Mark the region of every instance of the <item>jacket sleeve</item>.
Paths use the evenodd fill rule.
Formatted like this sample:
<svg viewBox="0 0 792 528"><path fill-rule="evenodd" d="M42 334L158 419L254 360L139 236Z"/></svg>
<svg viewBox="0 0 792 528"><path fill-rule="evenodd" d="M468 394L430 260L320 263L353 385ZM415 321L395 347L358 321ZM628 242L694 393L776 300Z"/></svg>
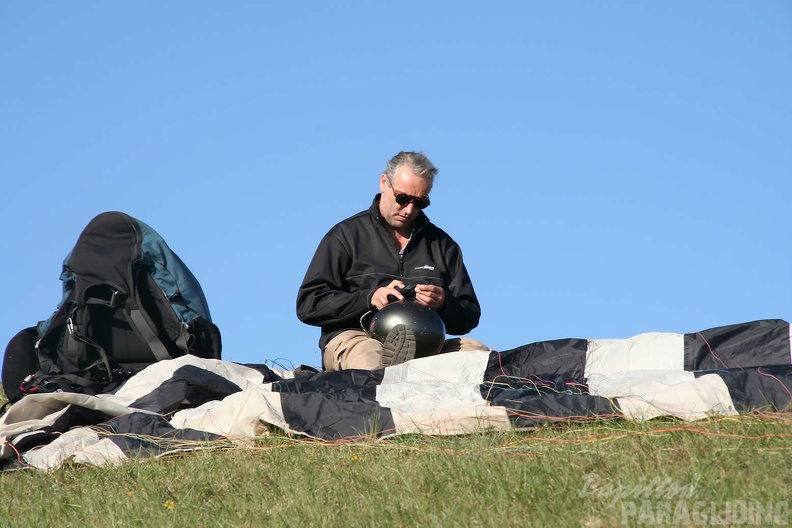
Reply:
<svg viewBox="0 0 792 528"><path fill-rule="evenodd" d="M460 247L456 243L452 243L447 252L447 258L450 274L445 290L445 302L442 308L438 311L446 326L446 333L453 335L461 335L469 333L478 325L481 313L481 309L470 278L464 264Z"/></svg>
<svg viewBox="0 0 792 528"><path fill-rule="evenodd" d="M341 240L330 231L322 240L310 264L298 293L296 306L298 319L306 324L331 329L360 327L359 316L369 310L371 292L365 291L350 292L345 277L352 264L352 256Z"/></svg>

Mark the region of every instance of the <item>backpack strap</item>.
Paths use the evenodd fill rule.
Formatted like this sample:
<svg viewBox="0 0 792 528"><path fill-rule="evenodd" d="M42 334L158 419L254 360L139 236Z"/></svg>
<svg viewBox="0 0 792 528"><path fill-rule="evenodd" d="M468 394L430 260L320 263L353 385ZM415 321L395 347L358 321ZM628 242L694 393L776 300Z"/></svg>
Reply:
<svg viewBox="0 0 792 528"><path fill-rule="evenodd" d="M186 324L179 319L173 312L173 305L151 275L147 267L139 267L135 270L136 276L136 284L124 305L124 312L128 321L132 327L146 343L158 361L175 358L171 351L173 347L167 349L165 342L175 344L176 355L190 354L189 345L190 336ZM179 325L179 330L176 336L165 336L165 341L162 333L155 323L147 305L142 300L143 295L153 300L160 299L161 318L168 315L173 319L173 323ZM152 308L156 313L157 308Z"/></svg>
<svg viewBox="0 0 792 528"><path fill-rule="evenodd" d="M105 392L117 386L131 375L131 372L118 372L113 380L103 381L95 381L71 374L44 374L40 371L26 377L19 386L20 394L14 399L9 402L13 404L24 396L30 394L60 392L77 392L87 394L96 394Z"/></svg>
<svg viewBox="0 0 792 528"><path fill-rule="evenodd" d="M79 323L75 325L74 316L78 309L76 305L72 305L64 315L65 319L61 348L62 352L62 358L61 362L55 362L49 353L43 353L41 349L42 345L42 338L37 339L34 345L34 351L38 361L40 371L55 375L69 375L79 377L80 374L87 374L95 367L99 367L106 372L109 379L113 378L113 370L104 348L85 335L80 332ZM98 356L90 365L84 366L81 361L86 349L95 350ZM87 383L93 383L90 378L81 378ZM98 302L92 299L91 303Z"/></svg>
<svg viewBox="0 0 792 528"><path fill-rule="evenodd" d="M136 308L132 308L127 312L128 320L132 326L145 341L158 361L172 359L171 355L156 334L153 328L147 321L140 309Z"/></svg>
<svg viewBox="0 0 792 528"><path fill-rule="evenodd" d="M86 300L86 304L99 304L108 306L112 308L119 308L122 306L127 319L131 326L144 340L158 361L169 359L173 358L159 337L158 337L153 324L140 308L136 296L130 296L118 290L113 290L109 300L93 297ZM99 345L95 345L102 357L106 359L106 355ZM112 371L107 363L108 373ZM67 352L70 350L67 345Z"/></svg>

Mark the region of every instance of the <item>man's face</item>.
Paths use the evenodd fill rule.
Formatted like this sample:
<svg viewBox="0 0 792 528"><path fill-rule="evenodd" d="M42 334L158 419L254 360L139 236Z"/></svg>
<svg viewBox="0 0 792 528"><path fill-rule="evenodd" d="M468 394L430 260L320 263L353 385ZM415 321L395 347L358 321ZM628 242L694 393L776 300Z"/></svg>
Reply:
<svg viewBox="0 0 792 528"><path fill-rule="evenodd" d="M405 205L398 205L394 194L404 194L419 198L427 198L431 190L431 185L423 178L416 175L410 167L402 166L395 173L392 184L389 183L387 176L383 174L380 179L380 188L382 195L379 208L382 216L388 225L398 232L408 236L414 222L420 210L415 203L410 202Z"/></svg>

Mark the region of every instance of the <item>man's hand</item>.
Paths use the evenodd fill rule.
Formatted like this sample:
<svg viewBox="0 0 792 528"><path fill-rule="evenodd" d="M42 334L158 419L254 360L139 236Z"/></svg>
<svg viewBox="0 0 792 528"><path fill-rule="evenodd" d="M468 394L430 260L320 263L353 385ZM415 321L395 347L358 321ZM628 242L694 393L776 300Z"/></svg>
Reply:
<svg viewBox="0 0 792 528"><path fill-rule="evenodd" d="M442 307L445 301L445 293L443 288L439 286L424 284L420 284L415 287L415 302L420 305L425 306L437 311Z"/></svg>
<svg viewBox="0 0 792 528"><path fill-rule="evenodd" d="M382 309L390 303L399 301L404 299L403 295L398 289L405 287L404 283L398 280L393 280L389 285L378 288L374 293L371 299L371 303L378 309Z"/></svg>
<svg viewBox="0 0 792 528"><path fill-rule="evenodd" d="M423 284L415 285L415 303L429 308L435 310L439 310L443 305L445 301L445 293L442 287L433 285ZM381 287L375 291L372 297L371 302L377 309L381 309L391 303L404 300L404 296L399 289L406 287L404 283L398 280L393 280L389 285Z"/></svg>

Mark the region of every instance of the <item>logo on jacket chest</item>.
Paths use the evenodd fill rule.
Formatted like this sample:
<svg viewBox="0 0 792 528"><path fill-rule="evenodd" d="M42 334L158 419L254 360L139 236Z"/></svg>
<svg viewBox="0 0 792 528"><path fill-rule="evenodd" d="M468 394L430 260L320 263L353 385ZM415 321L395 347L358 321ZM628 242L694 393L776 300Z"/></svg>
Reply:
<svg viewBox="0 0 792 528"><path fill-rule="evenodd" d="M433 266L426 264L425 265L419 266L414 268L414 270L427 270L432 271L435 269L434 266Z"/></svg>

